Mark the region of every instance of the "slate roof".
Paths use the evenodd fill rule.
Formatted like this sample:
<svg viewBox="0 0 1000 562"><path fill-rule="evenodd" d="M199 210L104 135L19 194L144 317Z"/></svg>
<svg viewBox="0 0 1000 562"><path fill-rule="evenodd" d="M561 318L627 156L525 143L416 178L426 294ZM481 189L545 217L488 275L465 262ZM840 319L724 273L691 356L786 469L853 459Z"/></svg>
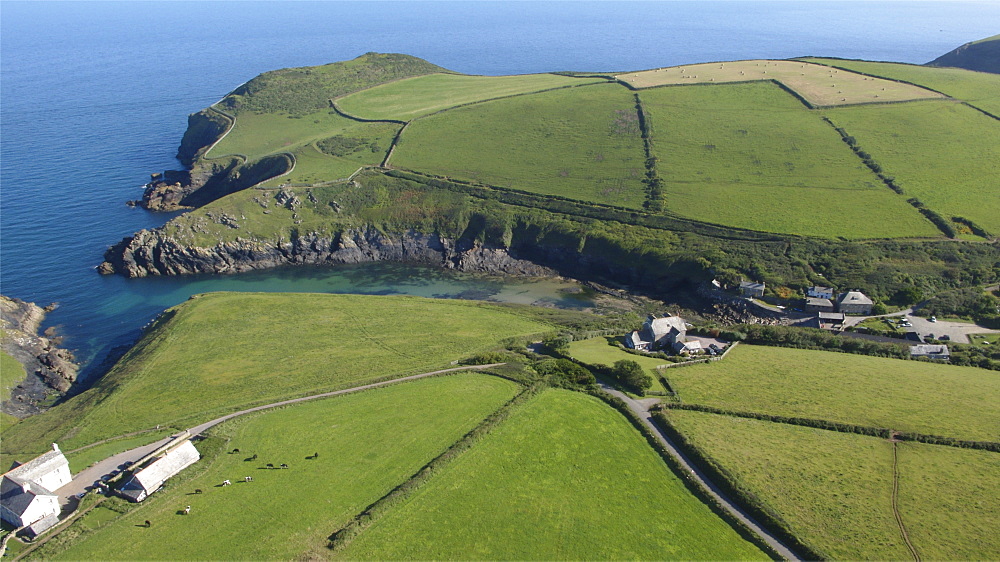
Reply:
<svg viewBox="0 0 1000 562"><path fill-rule="evenodd" d="M22 483L10 478L5 475L0 483L0 501L4 507L19 516L23 515L31 503L37 496L48 495L55 495L50 491L30 481Z"/></svg>
<svg viewBox="0 0 1000 562"><path fill-rule="evenodd" d="M833 303L829 299L823 298L813 298L811 297L806 299L806 306L833 307Z"/></svg>
<svg viewBox="0 0 1000 562"><path fill-rule="evenodd" d="M941 357L946 358L950 357L950 351L946 345L938 345L923 344L919 345L910 346L910 350L911 356Z"/></svg>
<svg viewBox="0 0 1000 562"><path fill-rule="evenodd" d="M12 469L3 475L18 481L32 481L50 473L64 463L68 464L67 460L55 444L53 444L53 450L47 452L31 460Z"/></svg>
<svg viewBox="0 0 1000 562"><path fill-rule="evenodd" d="M832 312L819 312L817 317L821 320L834 320L842 322L846 319L844 313Z"/></svg>
<svg viewBox="0 0 1000 562"><path fill-rule="evenodd" d="M54 443L53 449L23 464L16 466L3 475L0 484L0 505L19 516L23 514L36 496L55 496L57 495L34 481L45 476L65 465L68 470L68 461Z"/></svg>
<svg viewBox="0 0 1000 562"><path fill-rule="evenodd" d="M872 305L873 301L861 292L857 291L850 291L845 293L844 293L838 298L838 302L842 304L847 303L851 304Z"/></svg>
<svg viewBox="0 0 1000 562"><path fill-rule="evenodd" d="M169 451L142 469L136 472L133 476L121 489L121 493L135 500L145 491L147 495L155 491L168 479L200 459L200 454L189 440L185 440L179 445Z"/></svg>

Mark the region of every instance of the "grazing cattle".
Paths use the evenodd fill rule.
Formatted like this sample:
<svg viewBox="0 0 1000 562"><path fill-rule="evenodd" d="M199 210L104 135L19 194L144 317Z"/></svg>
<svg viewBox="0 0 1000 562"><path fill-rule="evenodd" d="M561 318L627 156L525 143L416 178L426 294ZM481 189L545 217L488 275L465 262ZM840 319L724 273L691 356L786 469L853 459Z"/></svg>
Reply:
<svg viewBox="0 0 1000 562"><path fill-rule="evenodd" d="M283 469L287 469L288 467L288 465L284 463L282 463L281 465L280 463L280 468Z"/></svg>
<svg viewBox="0 0 1000 562"><path fill-rule="evenodd" d="M273 463L269 463L266 465L268 469L274 468L274 467Z"/></svg>
<svg viewBox="0 0 1000 562"><path fill-rule="evenodd" d="M194 493L197 494L201 494L204 492L200 489L196 489Z"/></svg>
<svg viewBox="0 0 1000 562"><path fill-rule="evenodd" d="M252 482L253 480L253 478L249 476L246 476L244 479L245 482Z"/></svg>
<svg viewBox="0 0 1000 562"><path fill-rule="evenodd" d="M230 454L235 454L240 452L240 449L238 448L234 448L231 452Z"/></svg>
<svg viewBox="0 0 1000 562"><path fill-rule="evenodd" d="M151 521L149 520L145 520L144 524L146 528L152 527L151 526Z"/></svg>
<svg viewBox="0 0 1000 562"><path fill-rule="evenodd" d="M227 486L231 485L231 484L230 480L227 479L222 482L222 486Z"/></svg>
<svg viewBox="0 0 1000 562"><path fill-rule="evenodd" d="M257 460L258 455L256 454L254 454L253 456L252 454L251 461L256 460Z"/></svg>
<svg viewBox="0 0 1000 562"><path fill-rule="evenodd" d="M189 504L184 510L184 514L187 515L190 513L191 507Z"/></svg>

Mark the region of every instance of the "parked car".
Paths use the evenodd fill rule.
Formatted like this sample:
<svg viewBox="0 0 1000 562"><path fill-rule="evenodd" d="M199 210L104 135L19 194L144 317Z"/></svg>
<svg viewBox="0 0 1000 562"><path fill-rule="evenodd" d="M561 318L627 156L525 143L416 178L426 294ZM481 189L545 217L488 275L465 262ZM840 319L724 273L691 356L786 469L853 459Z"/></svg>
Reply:
<svg viewBox="0 0 1000 562"><path fill-rule="evenodd" d="M937 320L935 316L931 316L929 319L930 322L936 322Z"/></svg>
<svg viewBox="0 0 1000 562"><path fill-rule="evenodd" d="M945 341L946 340L950 340L950 336L946 334L939 336L939 340Z"/></svg>

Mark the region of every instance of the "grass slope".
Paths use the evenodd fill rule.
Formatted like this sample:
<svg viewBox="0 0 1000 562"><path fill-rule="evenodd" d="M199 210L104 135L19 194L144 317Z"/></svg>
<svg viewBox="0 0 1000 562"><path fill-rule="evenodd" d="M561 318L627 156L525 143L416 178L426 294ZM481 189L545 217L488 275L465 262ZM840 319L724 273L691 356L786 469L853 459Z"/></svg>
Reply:
<svg viewBox="0 0 1000 562"><path fill-rule="evenodd" d="M684 402L742 411L805 417L974 440L1000 441L1000 379L994 372L975 368L829 352L745 345L741 344L722 361L671 370L670 380Z"/></svg>
<svg viewBox="0 0 1000 562"><path fill-rule="evenodd" d="M848 148L838 134L817 115L773 83L657 88L639 93L650 124L653 154L658 159L657 170L664 183L665 208L697 220L771 232L828 237L867 238L882 237L937 236L939 232L901 197L887 188Z"/></svg>
<svg viewBox="0 0 1000 562"><path fill-rule="evenodd" d="M940 98L941 94L915 86L893 81L867 77L860 74L830 68L820 65L797 61L771 60L748 60L720 63L707 63L659 69L617 76L617 78L639 88L666 85L679 85L776 80L793 90L815 106L831 106L878 102L888 102Z"/></svg>
<svg viewBox="0 0 1000 562"><path fill-rule="evenodd" d="M997 188L997 179L1000 175L1000 122L968 107L951 102L922 102L922 103L835 109L826 111L829 118L857 139L859 145L883 167L887 175L894 176L908 197L916 197L933 210L947 217L958 216L969 219L994 235L1000 234L1000 192Z"/></svg>
<svg viewBox="0 0 1000 562"><path fill-rule="evenodd" d="M451 107L491 99L555 88L604 81L600 79L585 79L549 74L516 75L512 76L475 76L451 74L431 74L381 85L337 99L338 106L348 114L367 119L382 119L409 120L436 112Z"/></svg>
<svg viewBox="0 0 1000 562"><path fill-rule="evenodd" d="M899 443L899 468L901 476L899 504L910 538L921 557L926 560L1000 560L1000 535L995 531L1000 520L1000 454L988 452L914 443Z"/></svg>
<svg viewBox="0 0 1000 562"><path fill-rule="evenodd" d="M285 398L350 387L376 380L449 367L450 361L489 348L502 338L545 331L548 326L519 315L511 309L468 301L452 301L404 297L310 294L219 293L202 295L169 310L170 319L157 325L92 389L40 415L19 423L3 440L4 452L27 452L56 440L67 450L108 437L160 425L187 427L241 407L274 402Z"/></svg>
<svg viewBox="0 0 1000 562"><path fill-rule="evenodd" d="M339 555L345 559L491 559L495 560L638 559L763 559L763 553L745 541L689 493L639 435L619 414L592 397L561 390L549 390L531 401L489 436L438 474L409 499L366 530Z"/></svg>
<svg viewBox="0 0 1000 562"><path fill-rule="evenodd" d="M317 66L282 69L263 73L237 88L219 103L226 110L240 114L247 112L266 113L288 112L301 115L328 108L331 99L380 84L413 76L447 71L442 68L415 57L399 54L367 53L352 60Z"/></svg>
<svg viewBox="0 0 1000 562"><path fill-rule="evenodd" d="M906 64L818 58L809 58L804 60L834 66L885 78L910 82L939 91L945 94L969 103L1000 117L1000 75L990 74L955 68L937 68Z"/></svg>
<svg viewBox="0 0 1000 562"><path fill-rule="evenodd" d="M8 400L10 397L11 390L23 381L26 374L22 365L13 357L4 351L0 351L0 373L3 373L0 377L0 401Z"/></svg>
<svg viewBox="0 0 1000 562"><path fill-rule="evenodd" d="M898 531L891 508L892 478L892 448L888 441L851 434L696 412L669 410L667 414L672 422L692 444L704 452L725 469L747 489L757 496L767 508L778 513L794 534L804 542L833 560L855 560L868 559L895 560L908 558L908 551Z"/></svg>
<svg viewBox="0 0 1000 562"><path fill-rule="evenodd" d="M405 130L391 160L393 166L499 186L591 202L641 208L645 196L642 181L645 172L643 147L633 95L622 86L597 84L499 100L458 108L415 121Z"/></svg>
<svg viewBox="0 0 1000 562"><path fill-rule="evenodd" d="M221 454L204 459L188 470L201 473L180 485L169 486L136 510L56 554L48 553L45 558L80 560L221 560L225 559L266 560L325 557L326 536L365 507L395 487L515 394L515 383L480 374L459 374L411 382L371 391L292 406L223 424L211 432L229 440L224 450L240 448L241 454ZM267 463L289 463L289 470L260 470ZM175 514L187 504L193 507L189 516ZM225 478L235 482L232 487L216 487ZM253 483L240 482L245 474L254 477ZM259 461L244 461L252 453L258 454ZM153 522L150 528L139 527L145 519ZM321 455L316 460L303 460L317 452ZM188 494L199 487L205 494Z"/></svg>

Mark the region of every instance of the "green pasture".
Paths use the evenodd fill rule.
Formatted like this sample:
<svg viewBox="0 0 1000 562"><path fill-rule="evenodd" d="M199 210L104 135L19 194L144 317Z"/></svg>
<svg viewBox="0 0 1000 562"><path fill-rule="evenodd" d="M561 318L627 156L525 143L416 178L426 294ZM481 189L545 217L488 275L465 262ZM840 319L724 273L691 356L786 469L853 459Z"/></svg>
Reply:
<svg viewBox="0 0 1000 562"><path fill-rule="evenodd" d="M4 351L0 351L0 401L5 401L9 399L11 390L23 381L26 374L22 365L13 357Z"/></svg>
<svg viewBox="0 0 1000 562"><path fill-rule="evenodd" d="M899 560L907 557L908 551L898 531L891 508L892 478L892 445L884 440L852 434L690 411L668 410L668 418L690 442L728 472L745 489L758 497L764 506L778 514L793 534L809 546L833 560Z"/></svg>
<svg viewBox="0 0 1000 562"><path fill-rule="evenodd" d="M610 336L570 342L569 355L578 360L591 365L603 365L610 366L620 360L630 360L639 363L653 378L654 382L651 390L665 390L659 380L657 367L670 364L670 362L654 357L650 357L628 353L615 345L622 340L621 336L614 337Z"/></svg>
<svg viewBox="0 0 1000 562"><path fill-rule="evenodd" d="M57 440L65 451L109 437L158 425L188 427L238 409L294 397L356 386L368 382L451 367L450 362L494 346L501 338L547 331L549 327L511 309L470 301L352 295L257 293L215 293L198 296L165 312L168 319L157 324L93 388L43 414L22 421L3 437L4 452L28 453Z"/></svg>
<svg viewBox="0 0 1000 562"><path fill-rule="evenodd" d="M928 101L919 103L832 109L825 112L831 120L857 139L859 145L881 165L887 175L894 176L908 197L916 197L929 208L947 217L959 216L971 220L993 235L1000 234L1000 192L997 188L997 179L1000 175L1000 122L973 109L950 101Z"/></svg>
<svg viewBox="0 0 1000 562"><path fill-rule="evenodd" d="M596 84L504 99L458 108L414 121L405 130L391 160L393 166L459 179L590 202L640 208L645 200L643 144L633 94L619 85Z"/></svg>
<svg viewBox="0 0 1000 562"><path fill-rule="evenodd" d="M91 560L222 560L226 559L267 560L329 557L324 545L330 533L403 481L444 450L515 394L518 385L503 379L479 374L458 374L410 382L365 392L300 404L232 420L212 430L212 434L228 440L222 451L240 448L240 454L219 453L201 460L181 474L182 482L172 483L126 515L76 540L60 552L45 552L46 559ZM289 469L266 469L266 463L288 463ZM230 487L218 486L225 478L234 482ZM190 504L190 515L177 514ZM253 476L253 482L243 482L243 476ZM253 453L258 455L257 461L247 461ZM191 493L202 488L203 494ZM142 526L149 519L151 527Z"/></svg>
<svg viewBox="0 0 1000 562"><path fill-rule="evenodd" d="M301 186L310 186L347 178L363 166L379 164L384 157L384 152L375 153L366 150L360 155L364 160L357 157L351 158L339 157L321 153L313 144L298 148L293 154L295 161L295 167L290 173L267 181L259 186L263 188L274 188L282 185ZM387 138L386 145L392 140Z"/></svg>
<svg viewBox="0 0 1000 562"><path fill-rule="evenodd" d="M575 78L552 74L541 74L502 76L476 76L453 74L430 74L384 84L340 98L336 102L343 111L353 116L369 119L389 119L406 121L452 107L491 99L563 87L605 81L601 79Z"/></svg>
<svg viewBox="0 0 1000 562"><path fill-rule="evenodd" d="M828 237L879 238L939 235L938 231L900 196L888 189L845 144L837 132L812 111L774 84L763 83L653 88L640 93L649 124L653 154L657 159L657 171L664 184L664 207L683 216L707 222L770 232Z"/></svg>
<svg viewBox="0 0 1000 562"><path fill-rule="evenodd" d="M741 344L727 355L726 360L670 370L670 380L683 402L741 411L760 412L774 415L797 416L972 440L1000 441L1000 379L994 372L977 368L840 353Z"/></svg>
<svg viewBox="0 0 1000 562"><path fill-rule="evenodd" d="M940 68L906 64L818 58L809 58L804 60L820 64L835 66L880 77L909 82L939 91L954 98L961 100L1000 117L1000 75L955 68Z"/></svg>
<svg viewBox="0 0 1000 562"><path fill-rule="evenodd" d="M921 557L926 560L1000 560L1000 535L995 531L1000 520L1000 454L992 452L913 443L899 443L898 448L900 477L899 506L911 540Z"/></svg>
<svg viewBox="0 0 1000 562"><path fill-rule="evenodd" d="M562 390L548 390L531 401L470 450L443 469L415 493L367 529L337 555L344 559L412 560L449 559L477 560L672 559L764 559L766 555L746 541L694 497L622 416L593 397Z"/></svg>
<svg viewBox="0 0 1000 562"><path fill-rule="evenodd" d="M341 166L353 166L352 172L361 165L373 165L381 162L399 128L399 124L387 123L362 123L341 116L331 109L318 111L302 116L283 113L258 113L244 112L239 115L233 128L206 156L212 158L235 154L245 156L252 161L269 154L280 152L295 153L298 160L299 153L309 149L318 156L326 156L332 161L338 159L347 160ZM325 139L337 136L356 140L358 150L343 154L324 155L313 145ZM322 172L334 164L318 165L314 163L300 163ZM328 173L321 173L320 182L345 176L335 175L330 178ZM296 171L300 173L298 161Z"/></svg>

